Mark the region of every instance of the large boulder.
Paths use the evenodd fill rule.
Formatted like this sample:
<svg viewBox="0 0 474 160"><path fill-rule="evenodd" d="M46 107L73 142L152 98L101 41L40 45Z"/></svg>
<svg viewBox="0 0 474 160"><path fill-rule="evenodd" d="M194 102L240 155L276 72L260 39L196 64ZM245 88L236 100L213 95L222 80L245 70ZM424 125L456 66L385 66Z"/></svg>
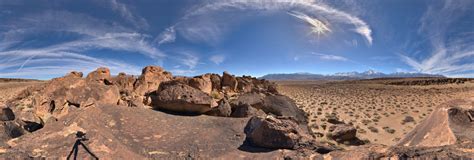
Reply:
<svg viewBox="0 0 474 160"><path fill-rule="evenodd" d="M135 92L139 95L145 95L155 91L159 88L161 82L168 81L172 79L172 75L170 72L164 71L161 67L155 66L146 66L142 71L142 73L135 84Z"/></svg>
<svg viewBox="0 0 474 160"><path fill-rule="evenodd" d="M456 100L441 105L435 110L424 120L419 124L401 140L398 142L398 146L432 147L450 145L466 142L474 142L474 101L462 100Z"/></svg>
<svg viewBox="0 0 474 160"><path fill-rule="evenodd" d="M261 110L253 107L249 104L243 104L233 107L231 117L246 117L259 116L263 116L267 115Z"/></svg>
<svg viewBox="0 0 474 160"><path fill-rule="evenodd" d="M92 72L87 75L86 80L89 83L94 83L107 84L111 84L111 77L110 70L107 68L101 67Z"/></svg>
<svg viewBox="0 0 474 160"><path fill-rule="evenodd" d="M24 129L29 132L33 132L43 128L45 122L32 111L21 111L18 117L19 123L23 128Z"/></svg>
<svg viewBox="0 0 474 160"><path fill-rule="evenodd" d="M337 124L329 127L327 135L328 138L334 140L339 143L345 142L346 141L350 141L358 138L356 136L357 131L356 128L351 125L345 124Z"/></svg>
<svg viewBox="0 0 474 160"><path fill-rule="evenodd" d="M298 123L292 120L293 119L276 118L272 116L262 117L257 117L255 116L250 119L245 128L244 132L246 133L248 142L255 146L260 147L275 149L295 149L298 145L304 136L307 136L307 132L299 127Z"/></svg>
<svg viewBox="0 0 474 160"><path fill-rule="evenodd" d="M267 113L267 114L270 113L275 115L278 116L293 117L299 124L307 124L307 117L305 112L299 108L297 106L294 101L290 98L286 96L280 95L276 95L274 96L266 96L263 101L263 105L261 109Z"/></svg>
<svg viewBox="0 0 474 160"><path fill-rule="evenodd" d="M226 99L222 99L218 104L220 104L216 107L215 107L210 111L206 113L207 115L216 116L227 117L231 116L232 110L232 108L228 101Z"/></svg>
<svg viewBox="0 0 474 160"><path fill-rule="evenodd" d="M237 91L247 93L247 92L251 92L254 87L253 85L252 78L250 77L245 76L243 77L238 77L236 78L238 82L237 87Z"/></svg>
<svg viewBox="0 0 474 160"><path fill-rule="evenodd" d="M178 83L172 83L161 86L159 90L160 90L154 98L153 103L153 107L156 109L160 109L178 112L191 113L196 113L201 114L207 112L211 110L213 106L213 99L206 93L194 88L184 84Z"/></svg>
<svg viewBox="0 0 474 160"><path fill-rule="evenodd" d="M202 91L208 94L211 94L212 88L212 86L211 75L207 74L205 75L203 75L192 78L189 81L189 86L193 87Z"/></svg>
<svg viewBox="0 0 474 160"><path fill-rule="evenodd" d="M15 119L15 115L11 109L7 107L3 108L1 108L0 111L0 121L10 121Z"/></svg>
<svg viewBox="0 0 474 160"><path fill-rule="evenodd" d="M238 82L235 76L232 75L227 72L223 72L222 80L221 81L221 85L223 89L223 90L230 91L236 91L238 83Z"/></svg>
<svg viewBox="0 0 474 160"><path fill-rule="evenodd" d="M217 74L210 74L210 77L212 85L212 89L215 90L221 90L222 86L221 88L221 77Z"/></svg>
<svg viewBox="0 0 474 160"><path fill-rule="evenodd" d="M282 95L269 95L267 96L261 93L257 93L253 92L254 93L246 93L239 96L235 99L230 102L233 108L241 107L247 104L259 110L261 110L267 114L272 114L278 116L292 117L300 124L307 124L307 118L306 113L302 110L298 108L294 101L290 98L286 96Z"/></svg>
<svg viewBox="0 0 474 160"><path fill-rule="evenodd" d="M50 116L57 118L61 117L67 114L70 107L76 107L76 108L92 106L102 104L117 104L120 98L119 88L111 83L110 82L110 74L106 68L99 68L88 75L84 80L78 72L73 72L63 77L54 79L45 85L33 99L33 105L35 109L35 113L42 119L46 121Z"/></svg>
<svg viewBox="0 0 474 160"><path fill-rule="evenodd" d="M112 78L113 84L117 86L119 89L121 93L129 93L133 91L134 90L134 86L136 79L133 75L128 75L124 73L119 73L117 76Z"/></svg>
<svg viewBox="0 0 474 160"><path fill-rule="evenodd" d="M234 99L230 102L233 107L238 106L245 104L248 104L255 108L262 108L263 106L265 95L260 94L256 93L246 93L241 95L240 95L235 99Z"/></svg>

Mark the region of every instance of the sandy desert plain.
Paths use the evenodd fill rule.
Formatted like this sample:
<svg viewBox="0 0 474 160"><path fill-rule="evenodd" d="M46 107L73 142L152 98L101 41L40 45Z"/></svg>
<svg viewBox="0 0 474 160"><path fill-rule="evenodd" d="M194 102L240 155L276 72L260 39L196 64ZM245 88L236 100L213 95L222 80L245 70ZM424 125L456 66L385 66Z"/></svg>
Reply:
<svg viewBox="0 0 474 160"><path fill-rule="evenodd" d="M360 80L338 81L276 81L279 85L279 91L295 100L298 106L308 113L309 125L314 134L323 138L332 120L340 121L353 124L357 129L357 137L364 141L369 141L373 143L388 145L393 145L409 132L421 121L426 117L440 104L456 99L465 99L474 96L474 81L467 81L464 83L428 83L423 85L417 84L394 85L394 84L408 82L424 81L427 79L411 78L409 79L392 79Z"/></svg>

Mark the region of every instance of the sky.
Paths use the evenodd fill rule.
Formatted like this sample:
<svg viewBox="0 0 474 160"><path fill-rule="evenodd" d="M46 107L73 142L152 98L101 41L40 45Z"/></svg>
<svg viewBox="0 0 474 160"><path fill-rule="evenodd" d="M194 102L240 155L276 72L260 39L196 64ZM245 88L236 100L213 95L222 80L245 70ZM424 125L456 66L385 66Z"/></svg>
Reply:
<svg viewBox="0 0 474 160"><path fill-rule="evenodd" d="M238 75L260 76L271 73L285 73L306 72L324 74L343 72L374 70L387 73L398 72L416 72L445 75L451 77L474 77L474 0L273 0L83 0L79 1L67 0L0 0L0 77L46 79L61 76L71 71L79 71L87 73L98 67L109 67L114 75L120 72L139 75L143 67L150 65L158 65L176 75L192 76L210 72L219 73L226 71Z"/></svg>

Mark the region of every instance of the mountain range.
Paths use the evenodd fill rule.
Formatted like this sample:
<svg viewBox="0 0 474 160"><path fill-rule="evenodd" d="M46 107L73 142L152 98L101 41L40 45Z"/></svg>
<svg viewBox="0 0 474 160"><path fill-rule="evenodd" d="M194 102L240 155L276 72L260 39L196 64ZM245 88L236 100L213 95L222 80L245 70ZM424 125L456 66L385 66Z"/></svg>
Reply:
<svg viewBox="0 0 474 160"><path fill-rule="evenodd" d="M435 74L418 73L412 72L405 72L385 73L372 70L370 70L363 72L342 72L331 74L323 75L325 74L302 73L284 73L268 74L261 77L261 79L274 80L342 80L363 79L386 78L398 78L421 77L444 77L446 76Z"/></svg>

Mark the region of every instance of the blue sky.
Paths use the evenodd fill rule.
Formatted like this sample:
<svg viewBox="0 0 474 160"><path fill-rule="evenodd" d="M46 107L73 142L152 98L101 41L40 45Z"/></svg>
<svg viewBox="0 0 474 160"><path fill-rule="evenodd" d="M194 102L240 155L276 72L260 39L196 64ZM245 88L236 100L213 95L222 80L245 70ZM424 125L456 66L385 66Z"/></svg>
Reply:
<svg viewBox="0 0 474 160"><path fill-rule="evenodd" d="M474 1L470 0L309 0L112 0L87 0L75 1L53 0L0 0L0 77L13 77L46 79L63 75L73 70L87 73L101 66L108 66L113 73L124 72L132 74L140 74L142 67L149 65L159 65L177 75L185 75L190 76L210 72L220 73L225 70L238 75L246 75L261 76L268 73L281 73L304 72L327 74L339 72L374 70L384 72L418 72L440 74L455 77L474 77Z"/></svg>

